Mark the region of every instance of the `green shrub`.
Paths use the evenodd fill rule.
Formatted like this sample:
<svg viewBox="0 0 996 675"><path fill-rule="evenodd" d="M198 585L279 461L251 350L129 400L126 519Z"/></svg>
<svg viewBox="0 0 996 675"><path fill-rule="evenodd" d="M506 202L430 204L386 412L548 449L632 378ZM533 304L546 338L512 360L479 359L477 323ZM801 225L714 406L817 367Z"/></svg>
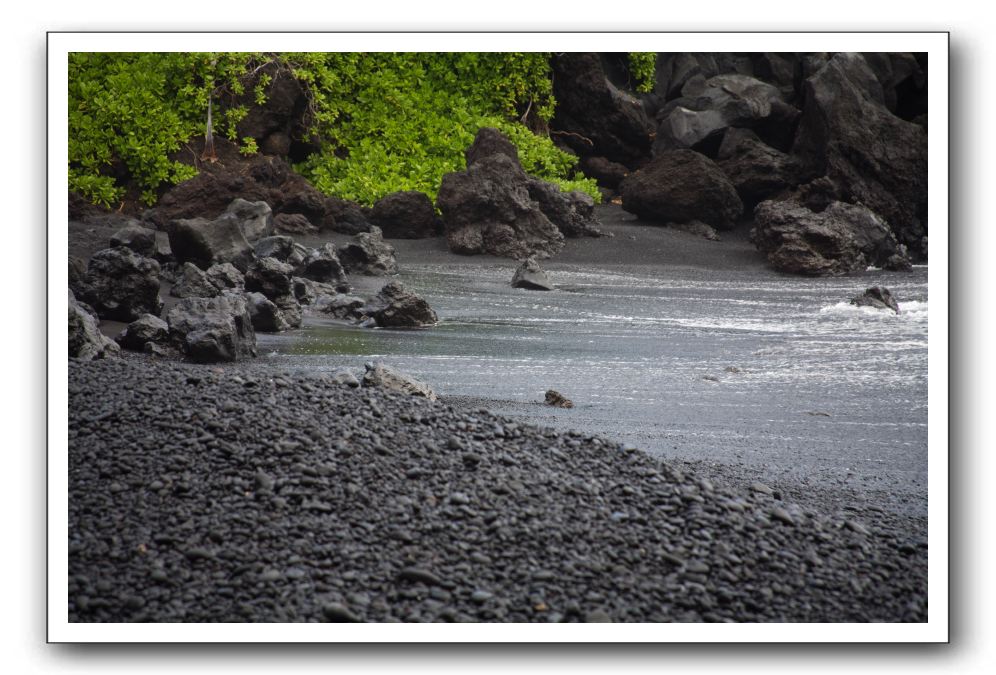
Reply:
<svg viewBox="0 0 996 675"><path fill-rule="evenodd" d="M635 89L640 92L648 93L652 91L654 86L656 62L656 53L652 52L629 52L628 58L630 73L634 81Z"/></svg>
<svg viewBox="0 0 996 675"><path fill-rule="evenodd" d="M497 126L515 142L526 170L569 189L580 189L600 199L594 181L574 176L576 158L556 148L547 136L534 134L520 121L528 117L543 124L553 116L554 103L548 53L319 53L262 54L239 53L130 53L70 54L69 77L70 188L99 203L109 205L121 199L123 188L110 176L124 172L141 189L144 202L153 203L159 186L178 182L196 174L193 168L168 158L188 140L203 134L209 94L214 105L215 132L236 141L236 125L249 111L239 103L248 86L256 106L264 103L270 75L255 75L261 63L275 63L296 78L307 91L308 105L306 123L321 149L295 168L325 193L369 204L386 194L401 190L421 190L434 198L443 174L463 168L463 153L481 126ZM257 151L255 139L242 138L241 150L248 155Z"/></svg>
<svg viewBox="0 0 996 675"><path fill-rule="evenodd" d="M70 53L69 58L69 100L68 121L69 187L92 201L108 206L121 199L124 190L108 173L112 170L129 176L141 191L143 202L153 203L160 184L181 182L197 172L191 167L169 159L169 155L198 133L203 134L209 92L223 90L235 95L242 93L240 79L254 59L250 54L164 53ZM247 112L242 106L220 110L216 117L219 132L234 139L235 125Z"/></svg>

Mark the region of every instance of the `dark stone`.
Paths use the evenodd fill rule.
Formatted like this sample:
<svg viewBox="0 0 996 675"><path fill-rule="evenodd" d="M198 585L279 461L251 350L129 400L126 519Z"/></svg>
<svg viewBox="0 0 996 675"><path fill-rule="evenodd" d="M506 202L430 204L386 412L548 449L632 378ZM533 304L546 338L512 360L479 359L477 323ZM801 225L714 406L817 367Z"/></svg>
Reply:
<svg viewBox="0 0 996 675"><path fill-rule="evenodd" d="M311 234L318 232L318 227L313 224L304 216L300 214L293 214L279 213L274 218L274 230L277 232L293 234Z"/></svg>
<svg viewBox="0 0 996 675"><path fill-rule="evenodd" d="M313 304L313 308L317 311L327 314L339 319L360 319L363 315L362 308L367 303L360 297L343 294L323 294L315 297Z"/></svg>
<svg viewBox="0 0 996 675"><path fill-rule="evenodd" d="M363 307L362 313L371 318L381 327L416 327L435 324L438 320L437 316L425 300L419 296L407 290L400 282L391 281L382 288L378 294Z"/></svg>
<svg viewBox="0 0 996 675"><path fill-rule="evenodd" d="M257 258L274 258L282 262L288 262L294 251L295 242L292 237L284 235L276 235L259 240L254 247L254 253Z"/></svg>
<svg viewBox="0 0 996 675"><path fill-rule="evenodd" d="M78 303L72 290L68 290L68 357L86 360L101 359L117 355L120 349L118 345L101 333L97 317L86 310Z"/></svg>
<svg viewBox="0 0 996 675"><path fill-rule="evenodd" d="M130 322L147 313L158 315L162 308L162 302L159 295L160 281L160 266L156 261L139 255L130 249L123 246L100 251L93 255L89 262L85 279L83 299L96 310L100 318Z"/></svg>
<svg viewBox="0 0 996 675"><path fill-rule="evenodd" d="M850 304L858 306L867 306L879 309L888 309L898 314L900 312L898 303L889 289L878 286L867 288L863 293L850 299Z"/></svg>
<svg viewBox="0 0 996 675"><path fill-rule="evenodd" d="M327 242L317 249L310 250L298 270L299 276L316 281L337 285L346 284L346 274L337 254L334 244Z"/></svg>
<svg viewBox="0 0 996 675"><path fill-rule="evenodd" d="M466 166L469 167L480 159L496 154L501 154L508 157L521 167L516 146L502 133L497 129L489 127L482 127L478 131L473 142L465 151Z"/></svg>
<svg viewBox="0 0 996 675"><path fill-rule="evenodd" d="M329 229L340 233L352 235L370 231L371 225L368 216L368 211L356 203L332 197L327 197L325 203L326 214L321 223L322 229Z"/></svg>
<svg viewBox="0 0 996 675"><path fill-rule="evenodd" d="M213 297L219 294L220 290L211 279L208 274L192 263L184 263L182 274L181 278L170 288L170 295L177 298L198 297Z"/></svg>
<svg viewBox="0 0 996 675"><path fill-rule="evenodd" d="M545 397L544 401L546 405L554 407L565 408L573 408L574 406L573 402L555 390L549 390L545 393Z"/></svg>
<svg viewBox="0 0 996 675"><path fill-rule="evenodd" d="M339 252L339 260L348 273L372 276L382 276L396 274L398 270L394 247L384 241L380 228L372 226L369 232L362 232L356 235L354 240L342 248Z"/></svg>
<svg viewBox="0 0 996 675"><path fill-rule="evenodd" d="M727 74L706 79L695 77L686 82L682 90L682 97L668 104L658 114L661 120L656 133L653 149L655 155L674 149L696 148L711 136L720 136L728 127L764 127L782 131L779 145L787 147L800 114L798 110L785 103L781 91L776 87L745 75Z"/></svg>
<svg viewBox="0 0 996 675"><path fill-rule="evenodd" d="M554 136L580 156L596 155L631 167L649 156L654 127L639 99L613 85L606 76L599 56L594 53L567 52L556 55L552 58L554 93L558 105L551 125Z"/></svg>
<svg viewBox="0 0 996 675"><path fill-rule="evenodd" d="M273 234L274 226L274 218L270 206L264 201L249 202L238 197L227 207L225 213L233 214L238 220L240 228L247 241L252 242Z"/></svg>
<svg viewBox="0 0 996 675"><path fill-rule="evenodd" d="M124 246L145 257L154 257L156 252L156 240L155 231L141 226L137 222L120 229L110 238L110 247Z"/></svg>
<svg viewBox="0 0 996 675"><path fill-rule="evenodd" d="M791 202L778 202L769 200L758 205L754 212L756 224L754 237L756 246L765 255L772 266L781 271L809 275L838 275L864 271L870 265L892 269L902 269L910 266L903 247L898 244L886 223L868 208L836 201L821 212L814 212L802 205Z"/></svg>
<svg viewBox="0 0 996 675"><path fill-rule="evenodd" d="M439 233L440 227L432 202L424 193L416 191L391 193L377 201L370 212L370 221L381 229L385 238L416 239L432 237Z"/></svg>
<svg viewBox="0 0 996 675"><path fill-rule="evenodd" d="M517 268L511 281L512 287L533 290L538 290L547 291L554 290L555 286L550 281L546 274L539 265L533 258L528 258Z"/></svg>
<svg viewBox="0 0 996 675"><path fill-rule="evenodd" d="M362 386L383 388L436 401L437 397L428 385L379 362L365 364L365 373L362 379ZM426 582L420 579L416 579L414 575L409 575L409 580Z"/></svg>
<svg viewBox="0 0 996 675"><path fill-rule="evenodd" d="M546 258L560 251L563 246L563 235L542 211L529 194L529 178L515 161L503 154L494 154L477 160L465 171L445 174L436 201L441 211L449 247L455 253L471 255L483 253L520 259L532 256Z"/></svg>
<svg viewBox="0 0 996 675"><path fill-rule="evenodd" d="M536 201L541 211L559 230L565 237L574 238L585 236L601 236L601 231L596 227L599 223L594 213L594 200L586 194L578 191L564 192L556 184L529 176L527 183L529 196Z"/></svg>
<svg viewBox="0 0 996 675"><path fill-rule="evenodd" d="M751 209L758 203L778 193L797 185L801 177L801 165L796 159L765 144L750 130L730 128L726 130L717 158L717 164L730 180L747 209Z"/></svg>
<svg viewBox="0 0 996 675"><path fill-rule="evenodd" d="M250 317L254 330L260 332L278 332L287 330L291 327L278 306L261 293L255 292L249 292L245 294Z"/></svg>
<svg viewBox="0 0 996 675"><path fill-rule="evenodd" d="M666 222L702 221L720 230L731 229L743 211L743 205L733 186L716 164L702 154L689 150L674 150L660 154L642 169L630 175L620 187L624 209L645 219Z"/></svg>
<svg viewBox="0 0 996 675"><path fill-rule="evenodd" d="M631 171L624 165L600 156L584 156L580 162L580 168L585 175L595 179L600 186L616 189Z"/></svg>
<svg viewBox="0 0 996 675"><path fill-rule="evenodd" d="M841 201L864 205L885 219L900 242L916 253L921 249L921 240L927 233L927 134L923 127L899 118L887 109L882 85L860 54L838 53L804 83L804 108L793 151L803 160L805 169L812 176L826 176L835 186Z"/></svg>
<svg viewBox="0 0 996 675"><path fill-rule="evenodd" d="M168 231L171 250L179 263L191 262L203 270L217 263L231 263L243 272L253 259L252 248L242 232L239 218L233 214L224 214L212 221L200 218L174 220L170 222Z"/></svg>
<svg viewBox="0 0 996 675"><path fill-rule="evenodd" d="M169 326L164 320L150 314L146 314L129 324L115 339L122 348L135 351L145 351L145 347L149 343L164 345L169 341Z"/></svg>
<svg viewBox="0 0 996 675"><path fill-rule="evenodd" d="M294 274L294 268L290 265L272 257L265 257L257 260L250 266L245 275L244 287L247 292L259 292L268 298L275 301L280 297L293 294L292 283L291 279Z"/></svg>
<svg viewBox="0 0 996 675"><path fill-rule="evenodd" d="M235 266L229 263L222 263L213 265L205 271L211 282L220 290L231 289L238 289L244 287L244 276Z"/></svg>
<svg viewBox="0 0 996 675"><path fill-rule="evenodd" d="M256 356L256 340L245 297L240 294L228 292L214 298L189 298L181 300L167 315L171 342L191 360L204 363L212 362L238 361Z"/></svg>
<svg viewBox="0 0 996 675"><path fill-rule="evenodd" d="M86 263L80 258L70 255L68 258L68 287L75 295L82 295L85 289Z"/></svg>

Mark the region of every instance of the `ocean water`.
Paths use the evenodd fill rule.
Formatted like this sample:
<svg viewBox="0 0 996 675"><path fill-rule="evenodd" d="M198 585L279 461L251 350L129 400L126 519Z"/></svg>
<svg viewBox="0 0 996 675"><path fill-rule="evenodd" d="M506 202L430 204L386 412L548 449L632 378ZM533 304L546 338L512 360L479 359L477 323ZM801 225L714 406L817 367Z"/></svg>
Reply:
<svg viewBox="0 0 996 675"><path fill-rule="evenodd" d="M692 267L656 268L596 269L550 264L555 292L512 290L508 265L423 265L409 265L399 279L428 300L441 318L437 327L415 330L361 329L318 318L305 328L278 335L258 335L263 362L282 369L334 370L378 359L426 381L443 397L488 407L529 422L596 433L630 443L656 456L748 465L801 483L844 484L898 494L909 510L925 513L927 462L927 267L901 274L872 270L858 277L817 279L784 276L766 271L718 271ZM900 313L853 306L846 301L872 284L888 286L900 302ZM542 405L545 390L553 388L574 401L574 409L560 410Z"/></svg>

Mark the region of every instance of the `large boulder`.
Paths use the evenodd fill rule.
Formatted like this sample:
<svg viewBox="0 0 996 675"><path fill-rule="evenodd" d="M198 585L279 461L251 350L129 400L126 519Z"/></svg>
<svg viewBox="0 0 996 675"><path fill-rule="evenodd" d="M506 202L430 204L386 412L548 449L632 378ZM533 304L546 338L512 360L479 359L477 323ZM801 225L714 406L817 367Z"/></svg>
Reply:
<svg viewBox="0 0 996 675"><path fill-rule="evenodd" d="M219 294L220 290L206 272L190 262L183 265L181 278L170 288L170 295L177 298L200 297L213 297Z"/></svg>
<svg viewBox="0 0 996 675"><path fill-rule="evenodd" d="M378 387L411 395L423 397L433 400L437 400L437 396L428 385L397 370L377 362L364 364L366 371L362 379L362 387Z"/></svg>
<svg viewBox="0 0 996 675"><path fill-rule="evenodd" d="M888 110L882 84L860 54L838 53L804 83L804 107L793 150L803 161L811 176L826 176L836 187L839 197L844 201L863 204L886 220L899 241L914 251L921 251L922 239L927 233L927 132L923 127L899 118Z"/></svg>
<svg viewBox="0 0 996 675"><path fill-rule="evenodd" d="M110 247L124 246L145 257L154 257L156 253L156 234L154 230L143 227L136 220L115 232L111 237L109 243Z"/></svg>
<svg viewBox="0 0 996 675"><path fill-rule="evenodd" d="M412 239L429 238L437 235L440 227L432 201L424 193L416 191L404 191L386 195L375 203L370 213L370 221L381 229L384 237L389 238Z"/></svg>
<svg viewBox="0 0 996 675"><path fill-rule="evenodd" d="M147 314L130 323L115 339L122 348L134 351L145 351L146 345L150 343L161 346L167 344L169 337L169 328L167 323L159 317Z"/></svg>
<svg viewBox="0 0 996 675"><path fill-rule="evenodd" d="M225 213L233 214L238 220L239 225L246 239L250 242L272 235L274 230L274 220L272 210L268 204L264 201L251 202L241 198L236 198L226 209Z"/></svg>
<svg viewBox="0 0 996 675"><path fill-rule="evenodd" d="M250 266L245 275L244 282L245 290L249 292L259 292L271 300L287 295L293 295L292 278L294 274L294 269L291 265L282 262L272 257L265 257L257 260Z"/></svg>
<svg viewBox="0 0 996 675"><path fill-rule="evenodd" d="M229 263L214 264L205 271L209 279L219 290L232 289L241 289L244 285L244 275L235 267Z"/></svg>
<svg viewBox="0 0 996 675"><path fill-rule="evenodd" d="M759 204L755 210L755 244L774 268L784 272L808 275L840 275L864 271L870 265L891 269L905 269L910 265L904 247L897 243L887 224L873 212L866 207L834 201L822 212L815 212L796 202L768 200Z"/></svg>
<svg viewBox="0 0 996 675"><path fill-rule="evenodd" d="M620 186L623 209L644 219L662 222L683 222L699 220L721 230L732 228L743 211L743 205L735 189L726 176L715 163L700 153L689 150L675 150L661 153L643 168L627 177Z"/></svg>
<svg viewBox="0 0 996 675"><path fill-rule="evenodd" d="M597 53L564 52L552 57L554 95L558 104L551 125L555 137L580 156L595 155L633 167L649 156L654 127L639 99L612 84L607 76Z"/></svg>
<svg viewBox="0 0 996 675"><path fill-rule="evenodd" d="M797 185L801 177L801 166L797 159L766 145L753 131L731 128L726 131L718 152L716 163L733 185L747 209L751 209L758 203L778 193Z"/></svg>
<svg viewBox="0 0 996 675"><path fill-rule="evenodd" d="M258 332L279 332L287 330L293 327L278 305L259 292L247 292L245 296L253 328Z"/></svg>
<svg viewBox="0 0 996 675"><path fill-rule="evenodd" d="M339 259L342 265L348 273L372 276L382 276L396 274L398 270L394 247L384 241L382 233L379 227L371 226L370 231L357 234L353 241L343 247L339 252Z"/></svg>
<svg viewBox="0 0 996 675"><path fill-rule="evenodd" d="M437 204L441 211L449 247L455 253L471 255L482 253L519 259L531 256L546 258L560 251L564 244L564 236L542 211L537 203L530 195L529 186L530 180L516 160L504 154L496 153L478 159L464 171L445 174L437 198Z"/></svg>
<svg viewBox="0 0 996 675"><path fill-rule="evenodd" d="M243 272L254 258L253 250L242 230L240 218L233 213L226 213L211 221L204 218L178 219L170 221L168 231L170 246L174 256L179 263L191 262L202 269L206 269L216 263L230 263Z"/></svg>
<svg viewBox="0 0 996 675"><path fill-rule="evenodd" d="M530 176L527 185L530 198L536 201L541 211L558 229L565 237L574 238L585 236L601 236L594 208L594 200L588 195L579 191L563 192L556 184Z"/></svg>
<svg viewBox="0 0 996 675"><path fill-rule="evenodd" d="M160 285L160 266L155 260L143 257L126 247L120 246L99 251L90 259L83 284L84 292L83 300L94 308L100 318L130 322L147 313L158 315L163 305L159 295Z"/></svg>
<svg viewBox="0 0 996 675"><path fill-rule="evenodd" d="M116 343L101 333L97 317L91 314L78 303L72 290L68 290L68 357L89 360L111 357L118 354L120 349Z"/></svg>
<svg viewBox="0 0 996 675"><path fill-rule="evenodd" d="M728 127L757 127L773 133L777 145L787 146L791 141L794 126L800 114L796 108L786 103L780 90L774 86L744 75L726 74L707 79L697 76L686 82L682 90L682 97L670 102L657 113L661 121L657 129L653 149L655 155L670 149L697 148L711 137L720 138Z"/></svg>
<svg viewBox="0 0 996 675"><path fill-rule="evenodd" d="M182 300L167 313L171 342L191 360L204 363L215 362L237 361L255 357L257 353L255 335L245 296L239 293L228 292L214 298L188 298Z"/></svg>
<svg viewBox="0 0 996 675"><path fill-rule="evenodd" d="M465 151L465 165L469 167L479 160L497 154L502 154L513 160L515 164L521 166L517 148L506 135L497 129L490 127L483 127L478 130L472 143Z"/></svg>
<svg viewBox="0 0 996 675"><path fill-rule="evenodd" d="M629 167L600 156L585 156L580 162L580 168L585 175L595 179L600 186L616 189L619 185L630 173Z"/></svg>
<svg viewBox="0 0 996 675"><path fill-rule="evenodd" d="M328 242L316 249L311 249L305 257L298 269L298 276L320 282L342 286L346 286L346 274L338 255L334 244Z"/></svg>
<svg viewBox="0 0 996 675"><path fill-rule="evenodd" d="M435 324L438 320L437 315L423 298L407 290L400 282L391 281L382 288L379 293L362 308L362 314L374 320L377 325L383 327L416 327Z"/></svg>
<svg viewBox="0 0 996 675"><path fill-rule="evenodd" d="M325 214L322 224L322 229L329 229L340 233L352 235L370 231L371 225L368 216L370 211L355 203L329 196L325 201Z"/></svg>

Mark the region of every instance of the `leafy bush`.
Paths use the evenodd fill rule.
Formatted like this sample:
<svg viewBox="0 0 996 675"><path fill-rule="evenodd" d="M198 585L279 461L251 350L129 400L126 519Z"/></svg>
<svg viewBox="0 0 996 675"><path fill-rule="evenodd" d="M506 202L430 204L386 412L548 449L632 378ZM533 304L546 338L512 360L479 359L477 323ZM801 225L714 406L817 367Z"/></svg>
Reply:
<svg viewBox="0 0 996 675"><path fill-rule="evenodd" d="M656 63L656 53L650 52L630 52L628 55L629 67L631 75L635 82L635 87L637 91L647 93L651 92L654 86Z"/></svg>
<svg viewBox="0 0 996 675"><path fill-rule="evenodd" d="M111 205L123 197L122 179L129 179L141 189L143 201L152 204L161 185L176 183L196 175L194 168L168 158L190 139L203 134L209 97L213 103L216 133L237 141L236 125L248 112L245 101L262 106L271 75L258 73L262 63L288 70L306 89L309 104L305 122L322 149L296 167L323 192L369 204L389 192L418 189L434 197L443 174L464 168L463 153L481 126L498 127L516 143L525 170L570 189L579 189L600 199L594 181L575 175L576 158L558 149L547 136L534 134L522 122L527 119L541 127L553 116L554 103L548 53L315 53L273 54L223 53L73 53L69 60L69 188L100 204ZM241 149L246 155L257 151L255 138L242 138Z"/></svg>
<svg viewBox="0 0 996 675"><path fill-rule="evenodd" d="M196 175L192 167L169 159L169 155L198 133L203 133L209 92L227 91L234 95L241 94L241 78L254 59L250 54L167 53L70 53L69 58L69 102L68 119L69 188L97 203L111 205L122 197L124 190L114 176L130 177L141 190L143 202L155 202L157 188L164 183L176 183ZM220 113L217 126L220 132L234 138L235 125L247 112L244 107L232 106Z"/></svg>

